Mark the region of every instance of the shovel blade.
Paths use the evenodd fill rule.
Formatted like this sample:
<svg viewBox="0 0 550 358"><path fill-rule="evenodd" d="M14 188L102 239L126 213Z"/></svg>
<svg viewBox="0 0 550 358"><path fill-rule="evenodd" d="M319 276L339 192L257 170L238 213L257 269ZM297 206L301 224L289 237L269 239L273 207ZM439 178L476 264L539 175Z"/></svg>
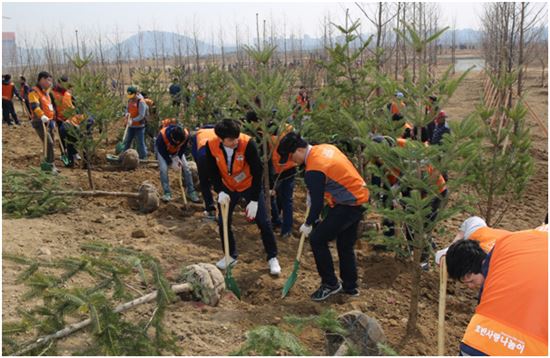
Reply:
<svg viewBox="0 0 550 358"><path fill-rule="evenodd" d="M285 284L282 291L282 298L286 297L291 289L295 283L297 279L297 275L299 268L299 261L295 259L293 270L291 274L285 283Z"/></svg>
<svg viewBox="0 0 550 358"><path fill-rule="evenodd" d="M123 142L119 142L115 147L115 152L117 155L123 152L124 148L124 144Z"/></svg>
<svg viewBox="0 0 550 358"><path fill-rule="evenodd" d="M241 293L235 280L232 275L231 269L231 265L229 265L226 269L225 280L225 284L227 289L234 293L239 300L241 299Z"/></svg>
<svg viewBox="0 0 550 358"><path fill-rule="evenodd" d="M68 166L70 163L69 159L67 155L61 155L60 160L61 158L61 160L65 166Z"/></svg>

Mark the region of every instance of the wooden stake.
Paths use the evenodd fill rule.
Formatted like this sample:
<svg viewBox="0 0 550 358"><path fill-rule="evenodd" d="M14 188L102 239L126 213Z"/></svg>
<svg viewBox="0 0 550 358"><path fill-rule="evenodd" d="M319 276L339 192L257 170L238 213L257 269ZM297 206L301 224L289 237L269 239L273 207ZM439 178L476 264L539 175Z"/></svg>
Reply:
<svg viewBox="0 0 550 358"><path fill-rule="evenodd" d="M444 355L445 335L445 318L446 302L447 280L447 267L446 263L445 256L442 256L440 264L440 280L439 301L438 324L438 355L442 356Z"/></svg>

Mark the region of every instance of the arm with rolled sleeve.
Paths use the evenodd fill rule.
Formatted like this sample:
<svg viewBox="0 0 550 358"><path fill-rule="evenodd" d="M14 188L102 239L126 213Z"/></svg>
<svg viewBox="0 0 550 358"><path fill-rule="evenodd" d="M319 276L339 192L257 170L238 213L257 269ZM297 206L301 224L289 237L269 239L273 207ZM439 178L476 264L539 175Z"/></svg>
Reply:
<svg viewBox="0 0 550 358"><path fill-rule="evenodd" d="M319 171L306 171L305 173L304 180L311 198L311 205L310 209L309 214L306 220L306 225L312 225L316 222L320 215L323 208L326 177L325 174Z"/></svg>

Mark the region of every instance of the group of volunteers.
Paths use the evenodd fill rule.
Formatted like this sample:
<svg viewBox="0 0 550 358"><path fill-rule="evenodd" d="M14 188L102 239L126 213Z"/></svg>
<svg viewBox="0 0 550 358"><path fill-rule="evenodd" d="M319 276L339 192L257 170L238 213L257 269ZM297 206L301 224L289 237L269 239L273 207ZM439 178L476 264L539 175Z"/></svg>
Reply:
<svg viewBox="0 0 550 358"><path fill-rule="evenodd" d="M261 149L256 142L258 134L247 133L240 123L258 121L256 114L251 111L240 120L223 119L213 124L191 129L183 127L173 118L161 120L154 146L159 168L164 202L172 199L168 176L169 167L174 169L184 176L187 194L195 204L203 200L206 218L218 221L221 246L224 251L223 224L220 205L228 205L228 240L230 259L221 258L215 265L222 270L237 264L239 256L237 241L232 229L233 214L239 202L245 202L245 218L258 226L270 275L281 275L281 267L278 260L278 243L292 235L294 190L297 176L302 174L307 191L308 214L298 231L308 238L321 284L310 296L313 301L322 301L335 294L359 296L358 273L354 249L358 236L358 228L370 198L366 181L343 151L331 144L311 144L289 124L271 126L270 138L269 193L265 193ZM489 228L481 218L472 217L465 220L451 246L436 253L436 263L445 258L449 276L472 288L479 288L479 303L459 347L461 355L547 355L548 279L548 240L547 225L535 229L515 232ZM7 74L3 78L3 120L9 124L18 120L10 103L14 95L25 101L32 119L31 124L41 139L48 134L47 160L53 164L53 129L56 125L65 141L71 127L79 126L86 116L74 113L74 104L66 76L59 77L52 89L52 76L46 72L40 72L36 86L16 91ZM402 135L397 138L385 136L372 136L374 141L383 145L405 147L414 139L436 146L450 130L446 121L447 115L437 106L437 97L431 96L425 113L434 119L425 127L419 128L406 124ZM124 150L130 149L135 139L140 160L148 157L144 139L148 112L154 104L133 86L127 88L128 101L125 119L127 132L124 143ZM436 217L442 199L449 195L446 184L447 175L427 165L423 169L436 183L440 193L431 204L430 220ZM306 89L302 86L296 98L291 120L299 113L310 116L312 108ZM406 102L403 93L397 92L387 108L390 118L396 121L402 120ZM199 179L198 191L194 186L187 156L189 151L196 165ZM340 273L337 277L329 245L335 240ZM395 236L395 224L384 218L384 235ZM399 173L388 173L391 186L399 182ZM370 185L387 185L387 181L373 176ZM67 140L68 155L73 162L76 152ZM265 194L271 197L271 217L268 217ZM170 88L174 101L179 105L178 88ZM423 266L428 263L429 249L422 253ZM413 234L405 230L406 239L412 240ZM94 118L88 117L90 127ZM281 235L276 239L275 230Z"/></svg>

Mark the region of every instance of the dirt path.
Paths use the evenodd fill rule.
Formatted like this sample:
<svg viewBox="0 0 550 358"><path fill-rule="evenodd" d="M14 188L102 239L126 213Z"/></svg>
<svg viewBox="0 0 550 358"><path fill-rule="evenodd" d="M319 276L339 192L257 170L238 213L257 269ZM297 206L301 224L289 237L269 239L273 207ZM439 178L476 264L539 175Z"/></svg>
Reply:
<svg viewBox="0 0 550 358"><path fill-rule="evenodd" d="M313 303L308 296L320 284L311 252L306 248L298 279L289 297L281 301L280 293L286 278L290 273L298 240L297 230L303 219L304 195L301 188L296 195L295 237L278 241L283 275L279 278L270 278L257 228L244 220L243 210L236 210L234 224L240 256L234 275L243 293L242 301L236 301L228 295L217 308L189 302L179 302L171 306L166 319L167 327L177 335L183 355L225 355L236 349L244 340L245 331L255 326L267 324L284 325L283 318L289 314L304 315L317 314L330 307L340 312L358 309L378 319L382 325L392 347L398 347L406 325L411 269L409 265L395 260L392 255L369 252L366 244L357 252L361 295L355 299L338 295L322 303ZM79 245L92 240L131 247L158 257L168 277L175 278L181 268L188 264L200 262L216 262L222 255L216 224L202 220L200 210L187 217L180 209L180 203L163 204L156 213L145 215L132 211L124 199L101 199L88 200L77 199L70 212L33 219L4 219L2 223L3 233L3 252L44 257L57 257L80 254ZM536 172L529 185L524 202L513 206L501 226L510 230L525 229L539 225L547 211L547 140L531 119L533 127L533 155L536 161ZM404 355L435 355L437 347L438 272L433 270L424 275L421 291L418 337L399 351ZM41 148L30 125L26 123L21 127L3 128L3 171L39 165ZM447 315L447 352L455 355L458 344L475 306L475 293L450 282ZM106 167L93 173L97 188L104 190L133 190L144 180L150 180L160 189L157 168L142 168L130 173L122 173ZM3 260L3 304L2 319L9 320L16 318L16 307L28 304L20 300L24 287L15 283L18 267ZM462 117L478 98L481 85L475 75L471 75L459 89L453 100L445 108L451 120ZM300 337L312 354L324 355L324 340L320 330L304 330ZM528 86L530 102L543 118L547 118L547 91ZM86 171L64 169L62 173L68 186L87 189ZM87 343L82 334L62 341L60 352L67 354L75 347L81 348ZM150 315L153 308L145 306L127 315ZM144 238L131 238L131 232L140 228L146 233ZM462 218L456 218L447 223L448 228L456 228ZM451 238L441 238L440 244L447 243ZM179 188L172 182L173 189L176 194Z"/></svg>

